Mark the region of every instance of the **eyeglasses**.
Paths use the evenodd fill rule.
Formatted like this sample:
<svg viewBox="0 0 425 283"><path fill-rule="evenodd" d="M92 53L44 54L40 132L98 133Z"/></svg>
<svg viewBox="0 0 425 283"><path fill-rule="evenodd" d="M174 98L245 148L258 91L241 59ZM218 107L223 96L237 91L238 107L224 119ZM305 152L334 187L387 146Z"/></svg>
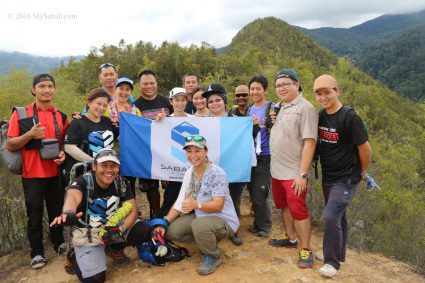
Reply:
<svg viewBox="0 0 425 283"><path fill-rule="evenodd" d="M95 157L95 161L96 160L99 158L107 156L113 156L117 158L119 158L119 157L116 151L112 149L101 149L103 150L99 151Z"/></svg>
<svg viewBox="0 0 425 283"><path fill-rule="evenodd" d="M291 84L295 84L294 85L297 83L281 83L283 84L278 84L274 87L276 87L276 89L285 88L285 89L289 88Z"/></svg>
<svg viewBox="0 0 425 283"><path fill-rule="evenodd" d="M248 93L239 93L235 94L235 97L247 97L248 95Z"/></svg>
<svg viewBox="0 0 425 283"><path fill-rule="evenodd" d="M104 63L99 66L99 71L100 71L104 68L110 67L114 68L115 71L115 66L113 64L109 63Z"/></svg>
<svg viewBox="0 0 425 283"><path fill-rule="evenodd" d="M194 141L206 141L205 138L199 135L194 135L196 136L189 136L185 137L185 141L187 142Z"/></svg>
<svg viewBox="0 0 425 283"><path fill-rule="evenodd" d="M222 101L224 100L222 99L218 98L214 100L210 99L212 100L208 100L208 104L217 103L221 102Z"/></svg>

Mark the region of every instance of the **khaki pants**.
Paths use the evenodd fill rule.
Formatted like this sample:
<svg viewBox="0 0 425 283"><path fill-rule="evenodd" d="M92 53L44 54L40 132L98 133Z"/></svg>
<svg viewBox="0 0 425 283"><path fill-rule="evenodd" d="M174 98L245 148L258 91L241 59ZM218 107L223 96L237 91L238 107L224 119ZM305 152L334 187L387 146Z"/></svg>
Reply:
<svg viewBox="0 0 425 283"><path fill-rule="evenodd" d="M203 254L208 254L217 257L221 254L222 250L218 246L218 242L228 236L232 235L233 231L224 219L216 216L205 216L197 218L194 212L189 214L184 214L173 221L168 228L166 234L166 238L172 241L189 243L195 241Z"/></svg>

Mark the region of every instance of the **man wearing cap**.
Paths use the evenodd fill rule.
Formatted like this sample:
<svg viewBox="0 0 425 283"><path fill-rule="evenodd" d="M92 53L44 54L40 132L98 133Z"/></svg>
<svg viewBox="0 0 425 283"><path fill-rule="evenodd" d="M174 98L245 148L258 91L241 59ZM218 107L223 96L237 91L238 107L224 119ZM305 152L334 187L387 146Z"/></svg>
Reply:
<svg viewBox="0 0 425 283"><path fill-rule="evenodd" d="M272 187L273 197L276 208L282 209L285 232L282 236L269 240L269 244L275 247L297 248L299 239L299 256L298 267L303 268L311 268L313 264L312 252L310 248L311 222L305 200L307 192L308 175L312 162L316 146L318 115L317 110L301 94L301 88L297 74L293 70L283 69L276 74L275 81L276 92L281 101L281 108L275 119L270 138Z"/></svg>
<svg viewBox="0 0 425 283"><path fill-rule="evenodd" d="M139 87L141 96L135 101L135 105L141 111L142 117L152 120L155 120L160 113L165 113L166 116L170 115L173 111L168 98L159 94L155 72L151 70L144 70L139 73ZM160 195L158 190L159 186L159 180L145 179L139 178L140 190L147 193L147 196L150 207L150 214L151 218L159 213L160 209Z"/></svg>
<svg viewBox="0 0 425 283"><path fill-rule="evenodd" d="M193 114L197 111L196 107L194 106L193 101L194 89L199 86L199 81L198 76L194 73L188 73L183 76L183 84L182 86L186 91L188 95L188 99L187 104L185 110L186 113Z"/></svg>
<svg viewBox="0 0 425 283"><path fill-rule="evenodd" d="M313 90L316 100L324 109L320 111L318 128L319 132L318 150L322 171L322 183L326 206L323 213L323 218L325 226L323 244L324 265L319 271L323 276L334 277L339 269L341 263L345 262L346 250L346 243L348 235L348 228L346 210L353 198L360 181L365 179L367 169L370 163L372 154L367 131L363 122L353 109L345 106L339 100L340 90L335 78L329 75L322 75L315 80Z"/></svg>
<svg viewBox="0 0 425 283"><path fill-rule="evenodd" d="M74 226L72 241L76 257L76 273L81 282L104 282L106 278L106 269L105 246L122 248L127 245L136 245L151 238L147 224L137 219L136 201L131 191L127 189L128 183L118 175L120 162L116 152L111 149L102 149L96 156L92 165L92 171L76 178L66 189L67 194L63 208L51 222L50 226L54 227L62 224ZM164 227L168 225L164 222Z"/></svg>
<svg viewBox="0 0 425 283"><path fill-rule="evenodd" d="M35 97L35 102L25 106L27 118L20 119L14 110L10 122L6 147L10 151L22 150L22 180L24 192L26 209L28 219L27 226L27 233L31 249L30 255L32 259L31 264L32 268L42 268L46 263L43 244L43 213L45 201L50 222L60 212L63 204L64 192L60 182L58 166L64 162L65 156L63 149L63 142L68 125L67 116L52 105L56 90L54 78L48 74L38 74L33 77L32 93ZM39 152L43 146L42 140L55 139L58 147L58 156L44 160ZM53 226L50 230L50 238L56 251L60 253L64 252L63 228Z"/></svg>

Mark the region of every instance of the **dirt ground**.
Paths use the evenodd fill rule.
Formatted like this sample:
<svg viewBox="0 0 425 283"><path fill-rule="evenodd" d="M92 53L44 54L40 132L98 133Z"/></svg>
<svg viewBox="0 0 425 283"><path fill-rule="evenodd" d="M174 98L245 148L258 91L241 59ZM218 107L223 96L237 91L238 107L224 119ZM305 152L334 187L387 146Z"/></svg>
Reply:
<svg viewBox="0 0 425 283"><path fill-rule="evenodd" d="M222 241L219 245L224 251L221 264L215 273L205 277L197 275L196 269L200 262L201 255L195 244L181 244L189 250L191 256L178 263L168 263L164 267L152 266L138 259L136 249L128 246L125 252L131 259L131 263L123 267L115 267L109 257L107 262L108 270L107 277L109 282L174 282L178 283L182 282L259 282L263 283L272 282L372 282L425 282L425 277L413 267L399 261L381 255L358 251L353 249L348 250L346 261L334 279L327 279L321 276L318 271L323 263L315 259L313 268L302 270L297 267L298 254L295 249L275 248L268 245L266 239L250 234L247 229L253 220L249 213L247 197L243 200L240 235L244 240L244 245L235 247L229 240ZM64 258L52 254L47 254L49 261L44 268L37 270L32 270L29 266L28 250L22 250L0 258L0 282L78 282L77 276L67 275L63 268ZM276 210L273 214L273 227L271 236L276 236L280 234L283 228L280 215ZM313 231L311 243L314 251L321 249L322 234L318 231ZM145 211L146 203L143 195L137 197L141 200ZM52 250L48 246L46 250Z"/></svg>

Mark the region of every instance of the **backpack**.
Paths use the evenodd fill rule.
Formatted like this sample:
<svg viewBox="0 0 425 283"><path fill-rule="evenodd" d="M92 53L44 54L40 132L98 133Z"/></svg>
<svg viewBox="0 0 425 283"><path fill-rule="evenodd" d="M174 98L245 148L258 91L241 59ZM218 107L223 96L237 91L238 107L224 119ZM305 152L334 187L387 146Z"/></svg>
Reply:
<svg viewBox="0 0 425 283"><path fill-rule="evenodd" d="M273 102L269 101L266 101L267 105L265 108L264 114L265 120L265 125L267 129L271 129L272 125L273 126L270 115L270 111L272 107L273 105L274 107L274 112L276 113L276 117L279 111L280 111L281 103L278 103L274 105ZM248 116L249 114L251 107L253 107L253 104L251 104L248 109L247 114Z"/></svg>
<svg viewBox="0 0 425 283"><path fill-rule="evenodd" d="M13 151L9 151L6 149L7 135L10 124L10 120L4 120L0 122L0 161L8 168L11 173L18 175L22 175L22 155L21 150ZM16 110L18 115L18 119L22 119L27 117L26 108L24 107L14 107L12 112Z"/></svg>

